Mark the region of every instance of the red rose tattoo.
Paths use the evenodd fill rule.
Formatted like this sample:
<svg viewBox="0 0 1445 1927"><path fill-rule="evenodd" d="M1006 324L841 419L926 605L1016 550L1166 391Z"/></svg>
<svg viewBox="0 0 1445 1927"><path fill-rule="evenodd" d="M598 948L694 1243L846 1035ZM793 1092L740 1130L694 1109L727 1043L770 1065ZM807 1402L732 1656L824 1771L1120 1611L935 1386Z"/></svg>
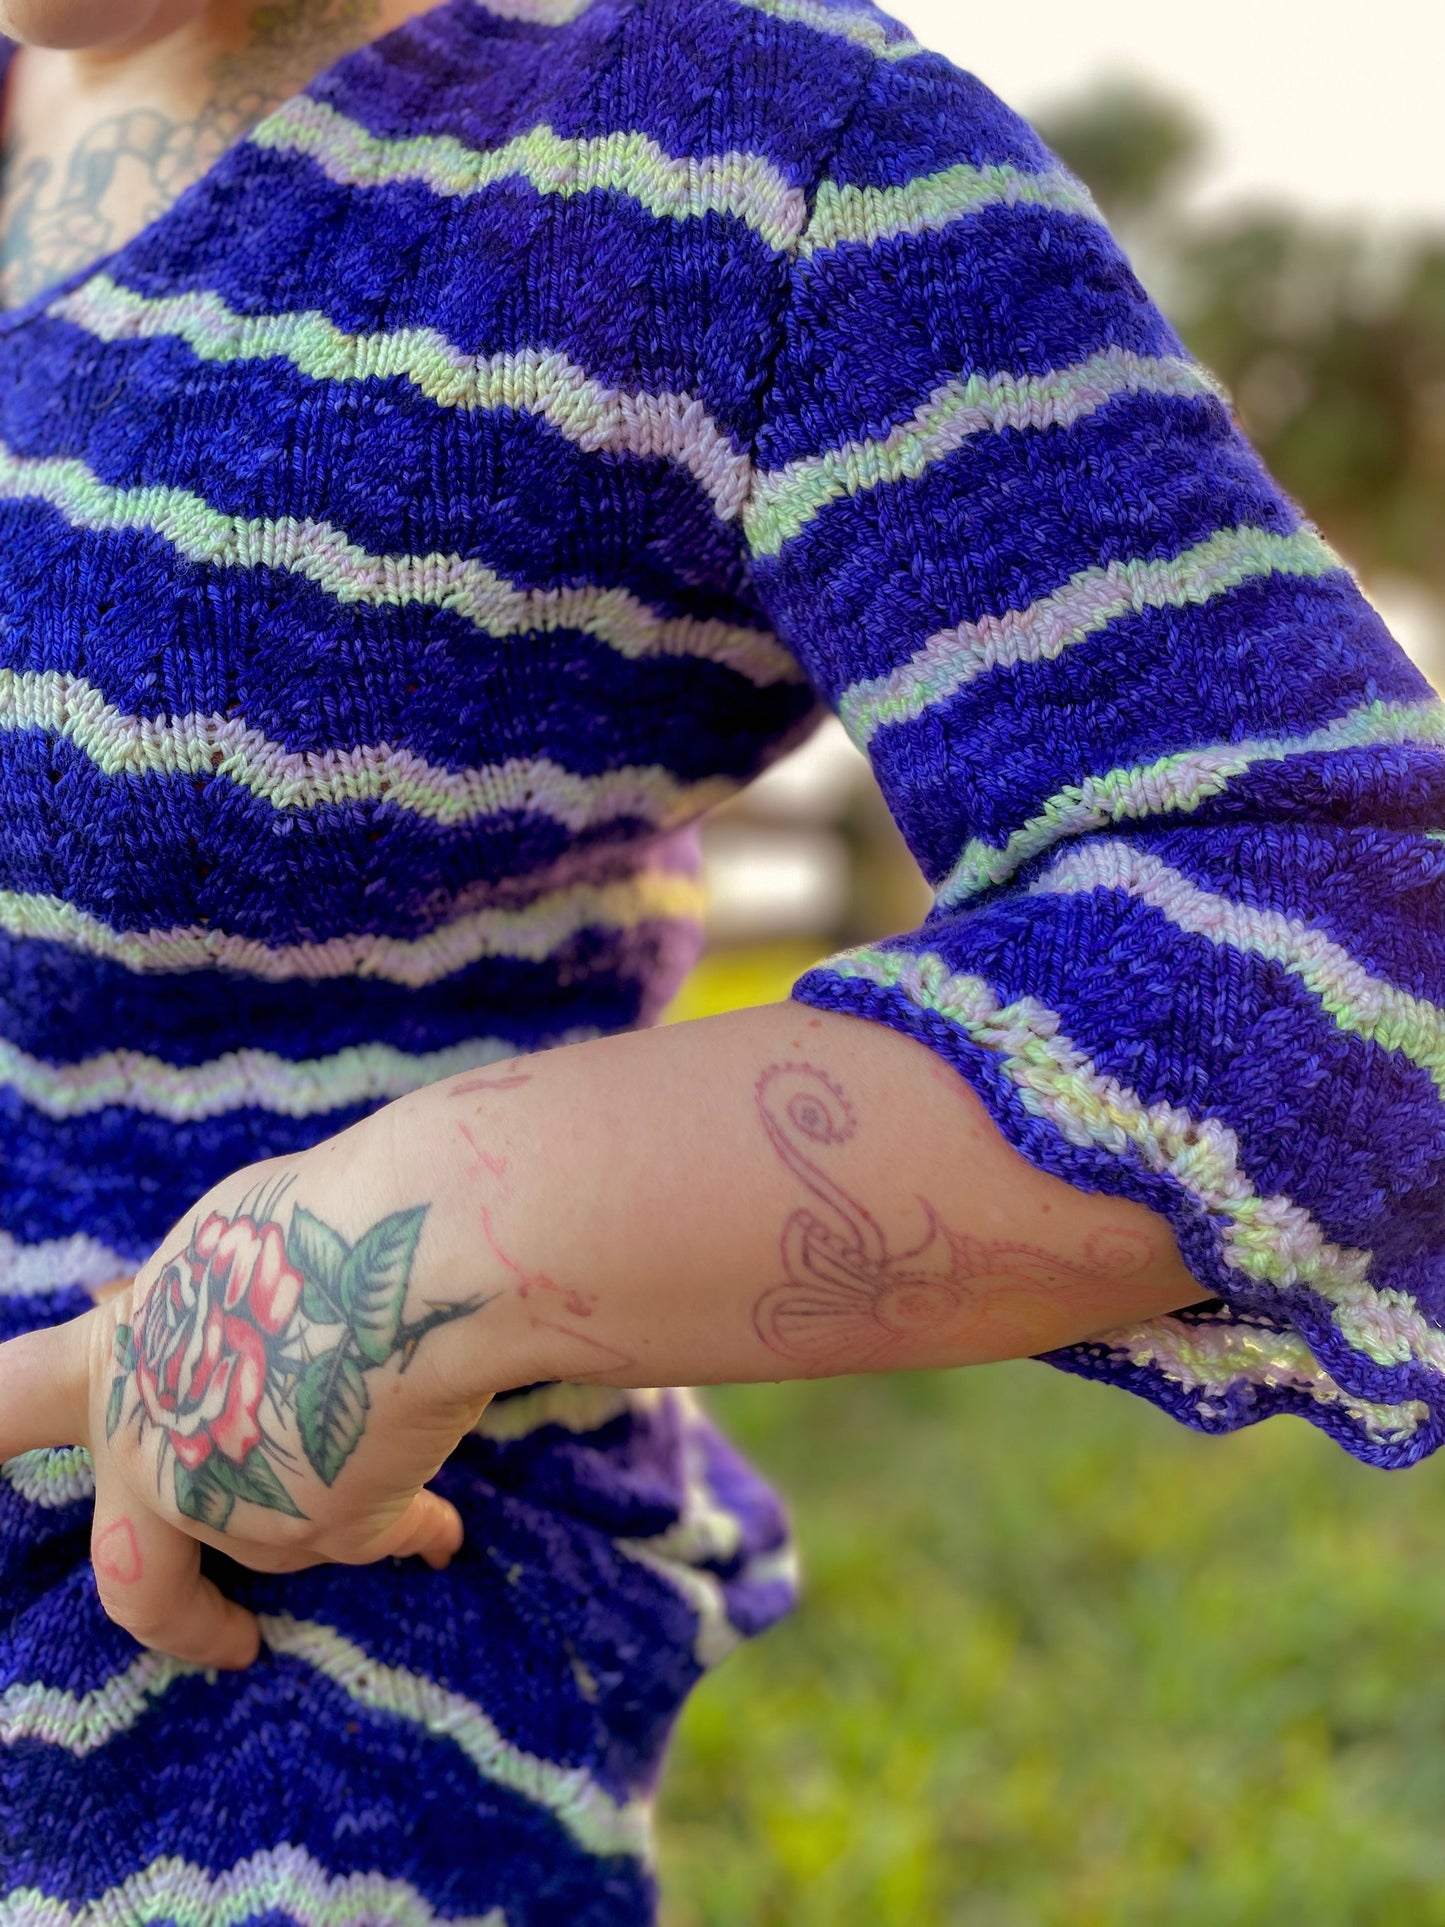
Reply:
<svg viewBox="0 0 1445 1927"><path fill-rule="evenodd" d="M194 1227L184 1251L171 1258L141 1305L134 1324L116 1330L117 1366L106 1418L112 1437L128 1411L139 1436L158 1433L162 1468L170 1463L178 1511L223 1531L238 1500L304 1517L283 1475L300 1470L301 1458L286 1442L295 1439L315 1475L331 1486L361 1439L371 1407L365 1375L399 1356L404 1371L425 1333L480 1308L480 1299L436 1307L408 1324L402 1317L425 1207L384 1217L353 1243L309 1212L294 1206L285 1233L275 1215L279 1195L229 1219L214 1211Z"/></svg>

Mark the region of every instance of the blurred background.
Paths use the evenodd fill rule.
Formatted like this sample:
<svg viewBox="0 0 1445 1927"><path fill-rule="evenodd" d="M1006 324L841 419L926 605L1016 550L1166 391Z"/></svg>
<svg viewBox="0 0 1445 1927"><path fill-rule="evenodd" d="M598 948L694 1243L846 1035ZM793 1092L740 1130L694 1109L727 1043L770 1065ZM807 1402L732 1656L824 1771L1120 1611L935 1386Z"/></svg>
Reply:
<svg viewBox="0 0 1445 1927"><path fill-rule="evenodd" d="M790 1495L807 1567L808 1599L798 1618L706 1681L685 1716L662 1809L666 1927L1209 1927L1304 1921L1315 1927L1445 1927L1445 1459L1395 1475L1367 1471L1306 1425L1284 1418L1227 1440L1203 1441L1126 1396L1026 1363L963 1373L717 1392L720 1416ZM1036 0L1027 8L966 9L953 0L895 0L898 18L1025 113L1094 191L1140 274L1200 358L1220 376L1273 471L1348 558L1407 650L1445 688L1445 9L1385 0L1359 6L1239 0L1164 10L1153 0ZM672 1013L679 1017L771 1000L817 955L916 922L927 895L857 756L832 724L709 826L710 945Z"/></svg>

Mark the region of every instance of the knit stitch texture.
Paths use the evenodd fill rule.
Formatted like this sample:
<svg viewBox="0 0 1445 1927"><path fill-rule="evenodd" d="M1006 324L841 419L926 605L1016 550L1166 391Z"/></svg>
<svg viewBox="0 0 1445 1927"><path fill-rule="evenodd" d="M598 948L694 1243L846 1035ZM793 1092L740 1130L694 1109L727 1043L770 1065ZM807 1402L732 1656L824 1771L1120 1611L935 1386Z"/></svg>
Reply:
<svg viewBox="0 0 1445 1927"><path fill-rule="evenodd" d="M919 1037L975 1087L1011 1144L1045 1170L1163 1211L1213 1303L1051 1355L1215 1432L1294 1411L1377 1465L1410 1464L1445 1437L1445 713L1333 552L1260 465L1218 389L1146 297L1082 188L1014 113L864 0L446 0L285 102L133 241L0 324L0 1334L73 1316L96 1283L144 1258L201 1191L250 1159L294 1153L398 1094L470 1064L651 1021L696 952L696 819L835 709L862 748L937 897L921 929L820 965L795 994ZM33 1453L0 1475L0 1920L66 1927L77 1921L623 1927L652 1918L647 1806L675 1711L703 1669L788 1608L792 1565L778 1504L687 1398L546 1387L499 1401L442 1474L469 1534L451 1570L224 1577L263 1614L268 1653L249 1674L212 1679L141 1652L100 1615L85 1557L90 1478L83 1453Z"/></svg>

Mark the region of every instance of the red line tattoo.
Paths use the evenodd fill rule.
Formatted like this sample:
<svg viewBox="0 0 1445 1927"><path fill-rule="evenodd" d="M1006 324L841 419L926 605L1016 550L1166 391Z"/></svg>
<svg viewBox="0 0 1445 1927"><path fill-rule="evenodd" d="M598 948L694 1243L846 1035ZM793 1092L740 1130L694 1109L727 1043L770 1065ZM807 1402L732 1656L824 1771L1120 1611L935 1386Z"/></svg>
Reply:
<svg viewBox="0 0 1445 1927"><path fill-rule="evenodd" d="M92 1559L95 1570L99 1576L121 1584L133 1584L141 1580L143 1568L141 1555L132 1521L128 1516L122 1516L97 1536L92 1551Z"/></svg>
<svg viewBox="0 0 1445 1927"><path fill-rule="evenodd" d="M1125 1226L1098 1233L1085 1243L1083 1264L1020 1241L980 1239L949 1230L927 1198L918 1197L928 1228L919 1244L895 1252L873 1214L825 1173L818 1159L853 1138L857 1118L838 1084L811 1065L770 1066L754 1092L761 1123L779 1157L816 1202L793 1211L782 1229L781 1254L786 1280L763 1293L754 1309L755 1331L769 1349L822 1371L886 1364L891 1356L917 1355L914 1340L964 1326L994 1347L1036 1350L1041 1311L1066 1296L1075 1303L1123 1272L1137 1270L1153 1255L1148 1238Z"/></svg>

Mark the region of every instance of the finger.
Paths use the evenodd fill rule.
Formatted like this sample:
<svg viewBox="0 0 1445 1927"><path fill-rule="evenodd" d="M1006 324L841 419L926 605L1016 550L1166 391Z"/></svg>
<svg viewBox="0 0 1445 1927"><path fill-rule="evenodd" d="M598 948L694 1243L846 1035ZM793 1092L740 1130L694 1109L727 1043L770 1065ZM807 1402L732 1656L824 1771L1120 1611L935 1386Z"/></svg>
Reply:
<svg viewBox="0 0 1445 1927"><path fill-rule="evenodd" d="M87 1363L96 1314L88 1313L65 1324L29 1333L0 1344L0 1462L34 1448L89 1443L88 1376Z"/></svg>
<svg viewBox="0 0 1445 1927"><path fill-rule="evenodd" d="M416 1494L400 1517L384 1532L366 1543L355 1553L344 1555L347 1563L366 1563L388 1557L420 1556L436 1570L445 1568L462 1544L464 1533L460 1515L451 1503L430 1490L424 1489Z"/></svg>
<svg viewBox="0 0 1445 1927"><path fill-rule="evenodd" d="M234 1671L250 1665L259 1652L259 1628L253 1615L225 1597L200 1571L200 1543L134 1498L102 1457L97 1467L97 1492L91 1546L97 1589L106 1614L143 1645L195 1664Z"/></svg>

